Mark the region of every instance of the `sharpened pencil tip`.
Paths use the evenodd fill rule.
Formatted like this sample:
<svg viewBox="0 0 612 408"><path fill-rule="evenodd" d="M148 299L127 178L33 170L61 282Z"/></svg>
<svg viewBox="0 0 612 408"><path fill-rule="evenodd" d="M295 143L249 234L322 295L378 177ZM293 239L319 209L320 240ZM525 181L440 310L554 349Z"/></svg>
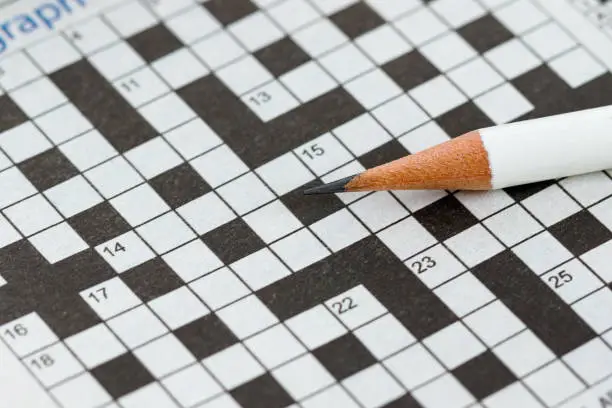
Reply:
<svg viewBox="0 0 612 408"><path fill-rule="evenodd" d="M306 190L304 192L305 195L326 194L345 192L345 186L356 176L349 176L329 183L313 187Z"/></svg>

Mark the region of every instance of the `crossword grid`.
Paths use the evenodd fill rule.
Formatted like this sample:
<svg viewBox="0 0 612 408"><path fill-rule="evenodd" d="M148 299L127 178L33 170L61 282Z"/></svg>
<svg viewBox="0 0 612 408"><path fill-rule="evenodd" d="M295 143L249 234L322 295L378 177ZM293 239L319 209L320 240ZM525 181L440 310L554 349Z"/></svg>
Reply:
<svg viewBox="0 0 612 408"><path fill-rule="evenodd" d="M530 0L440 0L424 5L419 1L281 0L192 2L160 0L146 5L133 0L0 61L0 211L0 275L0 332L4 340L61 407L120 407L343 406L473 407L554 406L612 375L612 274L608 261L612 248L612 180L607 172L489 193L447 192L363 193L304 200L303 187L341 177L432 145L473 128L612 103L612 74Z"/></svg>

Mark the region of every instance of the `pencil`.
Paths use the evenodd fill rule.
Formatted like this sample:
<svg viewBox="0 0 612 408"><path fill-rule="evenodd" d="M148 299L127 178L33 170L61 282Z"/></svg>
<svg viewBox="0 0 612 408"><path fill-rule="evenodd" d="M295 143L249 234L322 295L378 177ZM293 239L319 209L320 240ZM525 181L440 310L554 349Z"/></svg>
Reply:
<svg viewBox="0 0 612 408"><path fill-rule="evenodd" d="M422 151L367 170L359 174L305 190L304 194L317 194L382 190L433 189L462 190L482 190L497 189L598 171L612 168L612 106L608 106L490 127L472 131L450 140Z"/></svg>

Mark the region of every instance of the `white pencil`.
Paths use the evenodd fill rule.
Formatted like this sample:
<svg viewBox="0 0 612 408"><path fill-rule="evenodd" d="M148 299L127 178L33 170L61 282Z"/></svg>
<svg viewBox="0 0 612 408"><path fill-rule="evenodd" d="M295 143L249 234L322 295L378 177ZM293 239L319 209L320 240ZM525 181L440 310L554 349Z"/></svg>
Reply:
<svg viewBox="0 0 612 408"><path fill-rule="evenodd" d="M423 151L368 170L360 174L307 190L305 194L312 194L380 190L421 189L452 189L484 190L501 188L598 171L612 168L612 106L599 108L485 128L473 131Z"/></svg>

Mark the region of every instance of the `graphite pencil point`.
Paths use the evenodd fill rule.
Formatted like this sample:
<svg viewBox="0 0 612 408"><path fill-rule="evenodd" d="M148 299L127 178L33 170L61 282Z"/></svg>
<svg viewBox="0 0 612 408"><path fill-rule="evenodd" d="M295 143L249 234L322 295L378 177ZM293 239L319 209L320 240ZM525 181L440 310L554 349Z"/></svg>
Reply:
<svg viewBox="0 0 612 408"><path fill-rule="evenodd" d="M329 194L334 193L345 192L345 186L356 176L349 176L329 183L313 187L304 191L304 195L325 194Z"/></svg>

